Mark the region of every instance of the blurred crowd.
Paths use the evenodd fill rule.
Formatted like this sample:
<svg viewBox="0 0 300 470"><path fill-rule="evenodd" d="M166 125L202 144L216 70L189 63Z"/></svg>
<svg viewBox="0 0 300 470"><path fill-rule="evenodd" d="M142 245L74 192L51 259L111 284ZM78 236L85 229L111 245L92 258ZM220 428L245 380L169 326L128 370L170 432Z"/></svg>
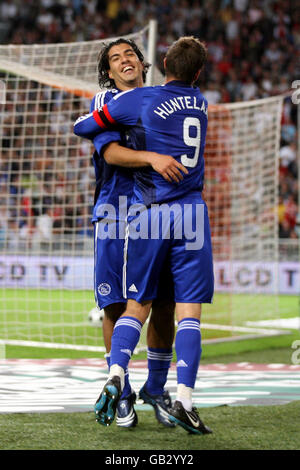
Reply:
<svg viewBox="0 0 300 470"><path fill-rule="evenodd" d="M184 35L195 35L207 44L209 60L202 77L201 89L210 104L251 100L289 92L294 81L300 77L300 30L299 11L296 0L150 0L146 1L136 0L2 0L0 6L0 44L24 44L69 42L107 38L131 33L142 29L152 17L158 19L157 65L162 71L162 59L169 45L178 37ZM300 214L298 205L297 124L297 107L287 96L284 106L280 147L279 202L278 210L280 227L280 238L300 238ZM92 235L89 223L89 209L86 199L79 206L82 213L71 216L76 219L75 228L80 233ZM53 205L44 204L42 210L33 214L35 227L39 224L38 216L53 223ZM76 163L77 171L87 174L88 170L83 159ZM68 214L59 217L65 217L64 230L68 233ZM9 190L12 196L16 185L12 182ZM68 211L74 210L66 195ZM69 230L74 229L74 223Z"/></svg>

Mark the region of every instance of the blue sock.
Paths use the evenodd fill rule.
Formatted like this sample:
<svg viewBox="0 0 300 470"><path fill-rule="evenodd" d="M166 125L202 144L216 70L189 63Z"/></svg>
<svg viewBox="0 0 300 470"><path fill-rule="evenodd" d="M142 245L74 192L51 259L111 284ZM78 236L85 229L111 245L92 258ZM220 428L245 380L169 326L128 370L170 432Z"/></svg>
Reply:
<svg viewBox="0 0 300 470"><path fill-rule="evenodd" d="M116 322L113 333L111 341L110 364L110 368L113 364L117 364L125 370L123 371L127 371L128 365L132 354L139 340L142 327L142 323L134 317L127 316L123 316Z"/></svg>
<svg viewBox="0 0 300 470"><path fill-rule="evenodd" d="M155 395L162 395L164 392L164 387L166 383L167 379L168 372L171 364L173 354L172 349L166 348L148 348L147 352L148 366L148 377L146 383L146 389L150 394Z"/></svg>
<svg viewBox="0 0 300 470"><path fill-rule="evenodd" d="M201 342L200 321L194 318L185 318L179 322L175 342L175 346L177 358L177 383L186 385L187 387L194 388L201 355Z"/></svg>
<svg viewBox="0 0 300 470"><path fill-rule="evenodd" d="M122 392L121 399L122 399L129 396L132 392L132 389L129 380L129 375L128 370L127 368L125 372L124 383L124 387ZM105 356L107 362L108 368L109 370L110 366L110 353L106 353Z"/></svg>

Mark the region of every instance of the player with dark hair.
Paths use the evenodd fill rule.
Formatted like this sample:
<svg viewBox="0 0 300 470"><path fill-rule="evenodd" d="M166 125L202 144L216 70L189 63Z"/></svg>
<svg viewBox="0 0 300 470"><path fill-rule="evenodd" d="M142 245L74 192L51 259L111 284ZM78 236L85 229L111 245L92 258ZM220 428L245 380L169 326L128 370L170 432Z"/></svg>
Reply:
<svg viewBox="0 0 300 470"><path fill-rule="evenodd" d="M112 422L120 395L124 385L124 375L129 359L128 351L132 353L139 339L141 329L149 315L152 303L157 294L159 274L166 259L170 259L178 325L175 344L177 359L177 398L170 412L170 419L192 433L204 434L213 432L201 421L196 409L192 405L192 393L194 388L201 355L201 340L200 323L202 303L212 303L214 281L210 230L206 205L202 197L204 174L204 153L207 124L207 102L198 88L194 87L206 60L206 49L202 42L192 37L183 37L170 47L164 61L166 80L164 86L138 88L124 93L89 115L81 118L75 123L74 130L77 135L85 136L120 125L130 126L130 134L136 148L162 153L167 152L188 169L188 174L176 184L169 182L151 168L136 170L133 202L146 207L144 223L155 227L155 209L159 205L170 214L168 221L160 227L160 236L140 237L130 236L137 218L133 205L129 210L125 264L126 272L126 295L128 300L126 310L116 323L112 338L110 376L96 404L96 411L102 423L108 425ZM182 229L178 237L178 225Z"/></svg>
<svg viewBox="0 0 300 470"><path fill-rule="evenodd" d="M116 87L115 79L110 75L110 58L109 53L111 48L123 44L127 44L132 50L135 54L137 58L142 66L142 81L145 83L148 70L151 65L145 61L143 54L134 41L128 39L120 38L110 43L102 48L99 54L98 61L98 81L100 88L106 88L110 89ZM129 86L127 82L125 86Z"/></svg>
<svg viewBox="0 0 300 470"><path fill-rule="evenodd" d="M125 223L123 214L119 214L119 196L126 197L130 201L133 189L133 177L132 170L109 164L103 158L104 150L107 158L126 158L126 166L145 166L152 162L152 167L163 174L171 169L181 177L177 162L171 157L148 152L132 152L129 147L130 143L124 134L117 132L109 132L92 136L95 149L93 157L96 179L93 218L95 238L95 272L94 279L96 304L104 309L103 332L107 361L109 367L111 342L114 325L126 308L126 300L123 296L122 285L124 239L101 239L99 235L103 218L101 211L102 204L112 204L116 211L115 220L109 221L118 227ZM162 295L158 294L159 299L154 302L147 332L148 356L148 366L149 372L147 381L140 392L140 397L147 403L153 405L158 421L166 426L175 426L169 420L166 412L171 404L169 393L164 388L172 357L172 346L174 338L174 302L172 296L172 286L167 274L165 282L161 284ZM108 102L122 91L143 86L149 64L145 63L143 55L134 42L126 39L119 39L106 45L100 52L98 62L99 86L108 86L109 90L98 92L92 101L90 108L91 112ZM137 416L133 406L137 396L130 386L127 370L124 389L117 410L117 426L130 427L137 425ZM128 213L125 206L125 215Z"/></svg>

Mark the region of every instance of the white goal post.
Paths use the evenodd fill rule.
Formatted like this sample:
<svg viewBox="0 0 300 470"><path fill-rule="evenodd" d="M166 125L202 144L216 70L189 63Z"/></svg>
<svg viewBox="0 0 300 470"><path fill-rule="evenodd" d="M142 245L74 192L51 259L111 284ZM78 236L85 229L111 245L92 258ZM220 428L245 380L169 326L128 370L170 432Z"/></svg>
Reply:
<svg viewBox="0 0 300 470"><path fill-rule="evenodd" d="M76 43L0 46L0 80L6 91L0 105L0 287L0 339L9 344L43 345L50 347L104 351L101 330L88 320L88 313L94 308L93 285L93 238L90 220L94 189L94 172L91 164L92 146L73 135L73 123L78 116L87 112L90 99L98 91L97 76L97 59L101 46L116 38ZM212 331L228 331L228 335L251 332L245 324L248 320L276 318L278 314L277 302L278 282L277 275L278 247L277 198L280 125L282 96L252 102L210 106L206 153L206 181L204 194L208 204L212 228L216 284L215 304L204 308L203 326ZM136 41L150 62L155 63L156 22L152 22L142 31L126 36ZM161 84L164 76L153 66L148 84Z"/></svg>

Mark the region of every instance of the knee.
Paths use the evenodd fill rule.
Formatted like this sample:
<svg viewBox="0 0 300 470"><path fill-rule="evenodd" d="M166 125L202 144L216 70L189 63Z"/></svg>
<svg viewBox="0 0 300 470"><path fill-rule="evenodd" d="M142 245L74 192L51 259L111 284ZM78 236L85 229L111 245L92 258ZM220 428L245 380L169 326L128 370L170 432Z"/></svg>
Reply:
<svg viewBox="0 0 300 470"><path fill-rule="evenodd" d="M115 323L124 312L126 308L126 304L120 303L114 303L116 304L112 304L104 308L104 312L106 317L111 321L114 323Z"/></svg>
<svg viewBox="0 0 300 470"><path fill-rule="evenodd" d="M132 299L128 299L127 307L125 311L124 316L128 315L137 319L143 324L145 323L149 315L152 303L152 301L146 301L142 303L140 303Z"/></svg>

